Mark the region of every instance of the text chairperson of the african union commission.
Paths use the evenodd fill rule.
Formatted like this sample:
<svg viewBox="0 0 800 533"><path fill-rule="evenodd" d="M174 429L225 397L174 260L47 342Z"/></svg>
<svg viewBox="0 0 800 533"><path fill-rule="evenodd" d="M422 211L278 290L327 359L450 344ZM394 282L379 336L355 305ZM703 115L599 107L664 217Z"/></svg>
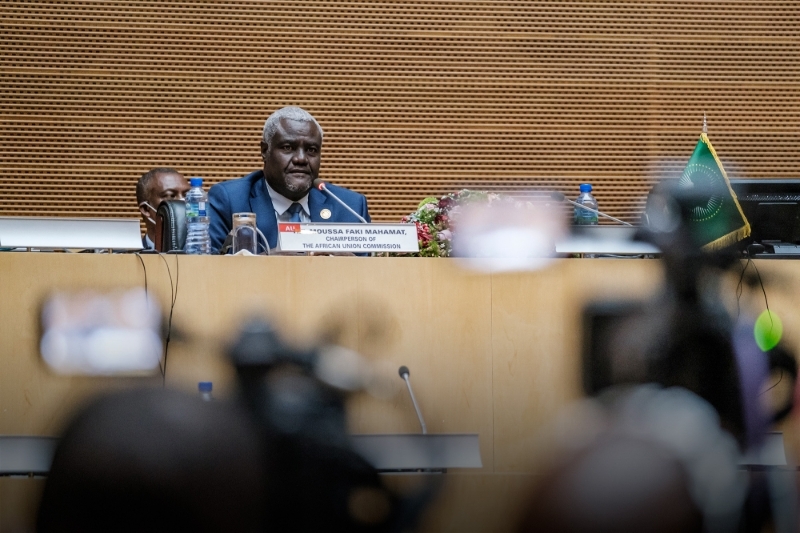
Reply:
<svg viewBox="0 0 800 533"><path fill-rule="evenodd" d="M265 122L261 144L261 153L264 164L263 170L256 171L242 178L219 183L210 189L209 194L211 244L213 248L220 250L232 226L232 214L240 212L252 212L256 214L257 225L268 241L270 248L275 248L278 240L278 222L360 222L356 217L324 193L311 186L318 176L323 138L323 130L315 118L300 107L284 107L271 115ZM326 185L332 192L368 221L370 220L365 196L334 185Z"/></svg>

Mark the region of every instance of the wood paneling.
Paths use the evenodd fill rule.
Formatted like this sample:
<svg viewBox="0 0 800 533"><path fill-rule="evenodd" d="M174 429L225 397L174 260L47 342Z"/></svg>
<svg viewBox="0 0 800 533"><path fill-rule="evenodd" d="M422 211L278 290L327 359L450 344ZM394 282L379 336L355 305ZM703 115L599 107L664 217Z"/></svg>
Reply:
<svg viewBox="0 0 800 533"><path fill-rule="evenodd" d="M138 176L153 166L174 166L187 175L203 175L209 184L243 175L260 166L258 144L262 122L273 109L290 104L302 105L319 118L326 132L321 176L367 194L374 220L396 220L413 209L420 198L465 187L517 191L557 189L574 196L581 181L593 182L601 208L628 221L638 220L645 194L656 178L678 173L697 142L704 110L709 116L710 136L732 176L754 178L800 177L800 2L756 1L685 2L673 1L367 1L249 2L175 1L153 2L36 1L6 0L0 7L0 104L1 122L0 215L137 216L133 187Z"/></svg>
<svg viewBox="0 0 800 533"><path fill-rule="evenodd" d="M2 476L0 480L0 531L7 532L26 532L35 531L36 523L35 519L39 503L45 484L45 478L30 478L8 477Z"/></svg>
<svg viewBox="0 0 800 533"><path fill-rule="evenodd" d="M148 285L152 295L165 307L170 299L170 276L178 284L166 385L195 392L198 381L212 380L217 397L231 394L234 373L222 355L224 347L250 313L271 316L285 335L297 342L310 342L323 334L332 335L381 366L388 382L397 386L397 395L385 400L362 396L349 403L349 421L353 432L419 432L419 425L396 368L408 365L415 391L430 432L478 432L484 468L478 471L449 471L439 498L423 521L422 531L510 531L529 486L549 459L550 430L559 410L580 395L580 312L586 300L645 296L657 290L661 277L660 261L611 259L558 260L547 270L528 273L471 274L457 269L455 260L421 258L144 256ZM38 313L40 303L51 290L143 286L142 264L131 254L0 253L0 434L58 435L75 407L103 391L145 384L160 386L161 379L68 378L52 375L38 359ZM782 317L788 346L800 353L799 263L794 261L758 261L772 310ZM19 511L0 521L0 528L28 516L18 501L34 502L40 490L30 484L0 483L0 496L7 496ZM740 300L742 312L753 315L764 308L763 294L759 288L745 290ZM784 424L789 457L800 457L796 416ZM729 309L735 313L738 273L732 273L724 291Z"/></svg>

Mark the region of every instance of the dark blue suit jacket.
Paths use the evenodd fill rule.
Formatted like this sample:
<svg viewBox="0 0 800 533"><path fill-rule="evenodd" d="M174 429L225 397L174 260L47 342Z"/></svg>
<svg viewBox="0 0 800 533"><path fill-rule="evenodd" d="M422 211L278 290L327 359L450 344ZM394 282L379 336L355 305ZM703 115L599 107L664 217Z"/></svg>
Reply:
<svg viewBox="0 0 800 533"><path fill-rule="evenodd" d="M255 213L257 226L267 239L272 249L278 244L278 228L274 208L266 186L263 171L259 170L239 179L229 180L212 186L209 193L210 233L212 248L219 250L232 226L232 213L249 212ZM312 222L361 222L325 193L313 188L309 192L308 203ZM338 186L327 184L327 188L335 194L345 203L370 222L365 196ZM321 219L320 212L325 209L331 210L331 218Z"/></svg>

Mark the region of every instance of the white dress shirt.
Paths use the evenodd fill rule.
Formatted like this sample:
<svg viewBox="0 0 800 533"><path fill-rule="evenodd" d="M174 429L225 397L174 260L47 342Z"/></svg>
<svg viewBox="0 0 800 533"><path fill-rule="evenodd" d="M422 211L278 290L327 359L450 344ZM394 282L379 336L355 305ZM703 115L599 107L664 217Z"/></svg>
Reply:
<svg viewBox="0 0 800 533"><path fill-rule="evenodd" d="M291 205L295 202L281 195L272 189L267 182L266 186L274 207L276 218L278 222L289 222L291 218L291 214L287 212ZM297 201L301 206L300 216L301 222L306 223L311 222L310 215L310 211L308 203L308 193L304 197Z"/></svg>

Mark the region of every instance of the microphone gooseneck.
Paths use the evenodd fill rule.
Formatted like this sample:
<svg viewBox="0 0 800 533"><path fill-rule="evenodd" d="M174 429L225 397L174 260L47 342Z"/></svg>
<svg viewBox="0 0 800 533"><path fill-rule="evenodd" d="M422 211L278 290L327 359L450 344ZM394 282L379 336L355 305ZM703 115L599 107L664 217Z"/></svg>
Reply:
<svg viewBox="0 0 800 533"><path fill-rule="evenodd" d="M408 367L402 365L399 369L399 373L400 377L404 380L407 386L410 396L421 426L423 435L427 434L427 428L418 405L413 392L410 382L409 377L410 373Z"/></svg>
<svg viewBox="0 0 800 533"><path fill-rule="evenodd" d="M589 211L598 215L612 220L621 224L629 226L633 226L634 225L625 221L618 219L607 214L579 203L566 198L565 194L555 191L550 194L551 198L555 200L560 202L565 201L575 206L585 210Z"/></svg>
<svg viewBox="0 0 800 533"><path fill-rule="evenodd" d="M333 199L341 205L349 212L353 215L362 223L368 224L367 219L365 219L344 202L336 195L328 189L324 181L320 178L316 178L312 183L313 187L329 195Z"/></svg>

